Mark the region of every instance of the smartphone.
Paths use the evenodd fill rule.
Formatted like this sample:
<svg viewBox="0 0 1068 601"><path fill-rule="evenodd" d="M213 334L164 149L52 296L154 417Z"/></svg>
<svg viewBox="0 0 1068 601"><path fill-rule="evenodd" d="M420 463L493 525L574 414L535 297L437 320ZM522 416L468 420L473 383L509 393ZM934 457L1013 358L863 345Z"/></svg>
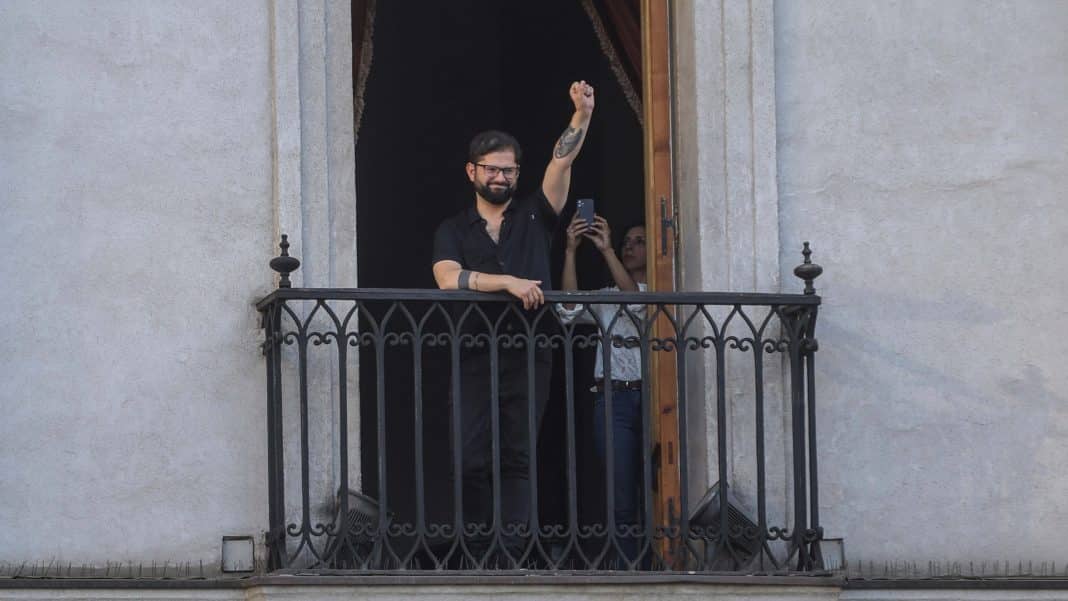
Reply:
<svg viewBox="0 0 1068 601"><path fill-rule="evenodd" d="M576 202L576 212L577 216L585 221L587 225L592 225L594 222L595 209L594 211L594 199L588 198L583 199L578 199Z"/></svg>

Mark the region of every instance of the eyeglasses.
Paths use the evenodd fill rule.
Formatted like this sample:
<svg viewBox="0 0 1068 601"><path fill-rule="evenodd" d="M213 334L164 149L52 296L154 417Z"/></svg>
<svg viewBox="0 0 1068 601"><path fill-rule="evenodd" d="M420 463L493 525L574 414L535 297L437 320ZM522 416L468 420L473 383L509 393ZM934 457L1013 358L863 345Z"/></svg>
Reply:
<svg viewBox="0 0 1068 601"><path fill-rule="evenodd" d="M475 165L484 169L487 176L493 178L502 173L504 177L509 180L515 178L519 173L519 166L509 167L501 167L493 165L479 163L475 163Z"/></svg>

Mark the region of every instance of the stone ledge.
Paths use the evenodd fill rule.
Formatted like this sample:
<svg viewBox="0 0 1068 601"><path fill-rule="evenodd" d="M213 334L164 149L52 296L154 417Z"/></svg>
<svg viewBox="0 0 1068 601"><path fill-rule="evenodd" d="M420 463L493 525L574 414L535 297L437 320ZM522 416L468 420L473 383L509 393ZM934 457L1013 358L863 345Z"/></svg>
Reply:
<svg viewBox="0 0 1068 601"><path fill-rule="evenodd" d="M445 574L420 571L364 574L291 573L238 577L194 578L0 578L0 589L32 588L75 589L215 589L250 588L260 586L439 586L579 586L602 585L678 585L682 584L781 587L842 587L843 579L830 575L739 575L684 573L653 573L627 574L599 572L582 573L506 571L482 574Z"/></svg>
<svg viewBox="0 0 1068 601"><path fill-rule="evenodd" d="M643 575L522 573L515 572L487 575L437 575L415 574L367 575L278 575L196 580L130 579L0 579L0 597L7 600L70 599L101 601L123 601L137 599L160 601L191 601L197 599L225 601L269 601L273 599L303 599L318 600L363 599L378 601L417 599L459 601L474 598L542 599L547 598L579 601L593 599L742 599L754 601L803 600L810 601L836 601L841 591L841 580L830 576L736 576L693 574L647 574Z"/></svg>
<svg viewBox="0 0 1068 601"><path fill-rule="evenodd" d="M842 588L852 590L1001 590L1068 590L1068 578L1014 578L1010 577L1000 578L980 578L899 578L869 579L847 578L842 580Z"/></svg>

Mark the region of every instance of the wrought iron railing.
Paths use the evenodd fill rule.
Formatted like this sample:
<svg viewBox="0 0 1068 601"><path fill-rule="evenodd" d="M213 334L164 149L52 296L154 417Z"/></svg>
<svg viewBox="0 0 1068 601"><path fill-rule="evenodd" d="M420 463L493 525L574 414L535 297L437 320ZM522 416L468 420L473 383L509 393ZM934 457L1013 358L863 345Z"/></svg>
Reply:
<svg viewBox="0 0 1068 601"><path fill-rule="evenodd" d="M807 571L821 569L814 368L816 316L820 301L811 284L822 270L808 259L794 272L806 281L805 294L545 292L546 305L528 312L507 296L462 291L290 288L288 274L300 264L286 253L284 236L282 256L271 263L282 275L279 288L257 303L266 335L269 526L267 544L270 569L333 570L469 570L510 569L583 570ZM638 381L601 385L631 390L636 408L637 454L630 470L620 470L619 437L611 425L590 431L586 387L593 374L574 363L602 344L601 372L613 375L615 353L630 353L641 368ZM359 449L352 424L361 400L374 418L372 461L358 469L350 459ZM601 393L600 423L613 424L622 395ZM553 435L538 430L547 396L561 423ZM473 395L490 399L486 424L465 414ZM635 511L618 513L629 493L617 487L617 478L629 479L638 500ZM400 438L387 424L397 414L411 420ZM663 486L673 473L678 482L677 496L670 497ZM475 432L485 439L483 456L471 451ZM553 468L538 463L547 450L556 450ZM506 394L518 399L520 410L504 407ZM393 369L399 364L406 375L399 387ZM398 444L413 452L396 461ZM555 361L555 377L545 370L545 360ZM678 398L656 399L673 388ZM428 407L445 407L428 420ZM486 390L471 392L478 377ZM428 439L447 442L428 449ZM604 482L593 486L591 470ZM396 486L401 470L407 483Z"/></svg>

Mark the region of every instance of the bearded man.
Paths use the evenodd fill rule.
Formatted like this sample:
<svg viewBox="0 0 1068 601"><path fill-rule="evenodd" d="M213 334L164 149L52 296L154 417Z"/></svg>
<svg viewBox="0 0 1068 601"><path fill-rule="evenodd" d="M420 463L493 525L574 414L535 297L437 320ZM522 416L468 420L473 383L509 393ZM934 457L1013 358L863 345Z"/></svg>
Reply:
<svg viewBox="0 0 1068 601"><path fill-rule="evenodd" d="M491 554L506 567L519 567L518 560L527 553L532 533L528 529L531 505L530 456L536 449L536 436L546 404L551 368L551 351L547 348L530 348L530 341L509 342L527 331L534 312L544 303L543 289L551 287L550 244L559 214L567 201L572 165L582 146L594 108L594 89L584 81L572 82L568 92L575 109L567 128L559 137L539 188L527 198L514 198L522 156L518 140L501 130L478 133L471 141L465 171L474 188L474 205L441 223L434 237L433 272L439 289L462 289L489 292L505 291L520 300L525 311L525 319L486 320L475 313L469 313L460 331L466 334L458 384L451 387L452 416L460 422L459 446L465 540L478 563ZM491 335L489 344L476 344L478 332ZM492 409L495 402L499 410L495 429ZM533 371L528 370L529 355L533 355ZM493 455L493 448L499 448L499 462ZM530 415L537 421L531 429ZM496 370L490 361L495 356Z"/></svg>

